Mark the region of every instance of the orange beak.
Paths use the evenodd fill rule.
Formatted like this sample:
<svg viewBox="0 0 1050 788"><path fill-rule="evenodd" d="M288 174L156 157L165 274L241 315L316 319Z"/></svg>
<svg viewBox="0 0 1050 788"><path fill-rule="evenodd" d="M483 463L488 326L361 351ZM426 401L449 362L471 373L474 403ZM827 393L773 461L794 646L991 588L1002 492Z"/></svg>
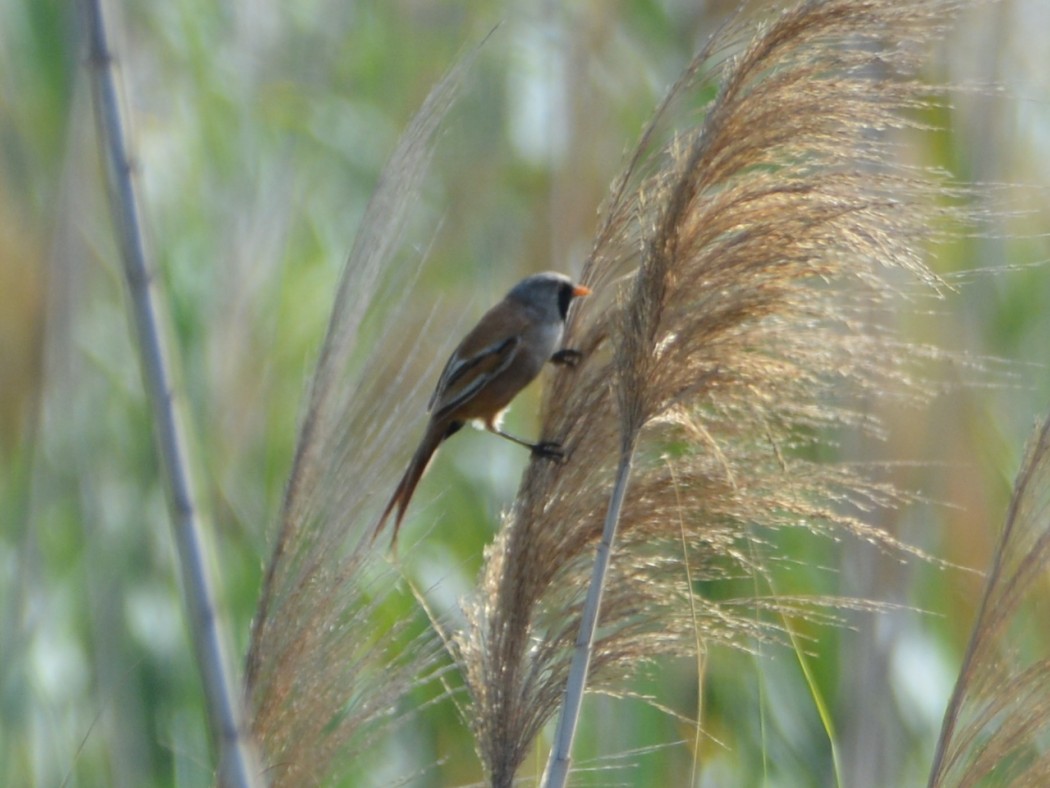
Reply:
<svg viewBox="0 0 1050 788"><path fill-rule="evenodd" d="M581 285L577 285L573 288L572 295L575 297L583 297L591 294L591 289L585 286Z"/></svg>

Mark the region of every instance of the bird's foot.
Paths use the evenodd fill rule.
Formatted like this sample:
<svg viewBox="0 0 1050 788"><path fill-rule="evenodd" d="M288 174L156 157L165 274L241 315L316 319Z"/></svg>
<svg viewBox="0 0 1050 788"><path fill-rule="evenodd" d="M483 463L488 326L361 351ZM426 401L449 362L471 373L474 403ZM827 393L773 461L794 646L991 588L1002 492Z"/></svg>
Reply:
<svg viewBox="0 0 1050 788"><path fill-rule="evenodd" d="M533 456L539 457L563 463L566 459L566 454L561 444L556 442L542 442L532 446L532 452Z"/></svg>
<svg viewBox="0 0 1050 788"><path fill-rule="evenodd" d="M565 348L554 353L550 358L550 362L559 365L574 367L582 360L583 356L582 352L576 349L569 348Z"/></svg>

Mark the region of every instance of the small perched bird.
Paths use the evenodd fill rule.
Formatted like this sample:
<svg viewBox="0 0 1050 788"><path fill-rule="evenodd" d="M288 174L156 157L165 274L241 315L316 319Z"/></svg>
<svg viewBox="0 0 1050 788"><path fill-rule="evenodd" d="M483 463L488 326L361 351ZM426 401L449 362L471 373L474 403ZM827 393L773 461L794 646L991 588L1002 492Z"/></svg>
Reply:
<svg viewBox="0 0 1050 788"><path fill-rule="evenodd" d="M490 431L530 449L536 455L554 459L563 459L562 446L553 442L530 443L501 431L499 421L502 413L516 395L537 376L546 362L573 365L580 359L580 352L570 349L559 350L568 309L574 298L588 295L590 290L559 273L547 272L527 277L512 288L503 300L486 312L475 327L464 337L447 362L428 404L429 420L424 436L371 535L374 542L393 510L397 509L391 545L395 546L399 528L412 495L432 456L442 442L461 429L467 421L478 420Z"/></svg>

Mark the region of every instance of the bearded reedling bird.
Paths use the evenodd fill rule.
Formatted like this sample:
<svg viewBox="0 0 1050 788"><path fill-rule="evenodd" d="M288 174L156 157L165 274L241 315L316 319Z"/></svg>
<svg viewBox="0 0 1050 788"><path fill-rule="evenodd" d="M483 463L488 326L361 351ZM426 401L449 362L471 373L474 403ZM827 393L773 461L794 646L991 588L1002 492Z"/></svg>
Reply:
<svg viewBox="0 0 1050 788"><path fill-rule="evenodd" d="M372 537L373 543L393 510L397 508L391 546L396 547L397 535L411 497L431 458L442 442L461 429L467 421L478 420L489 431L529 448L534 455L559 460L564 458L562 447L554 442L531 443L503 432L499 427L500 416L514 397L537 376L547 361L574 366L580 358L579 350L559 349L568 310L574 298L588 295L592 291L559 273L547 272L527 277L512 288L504 299L484 314L476 326L464 337L447 362L428 404L430 418L423 438L375 527Z"/></svg>

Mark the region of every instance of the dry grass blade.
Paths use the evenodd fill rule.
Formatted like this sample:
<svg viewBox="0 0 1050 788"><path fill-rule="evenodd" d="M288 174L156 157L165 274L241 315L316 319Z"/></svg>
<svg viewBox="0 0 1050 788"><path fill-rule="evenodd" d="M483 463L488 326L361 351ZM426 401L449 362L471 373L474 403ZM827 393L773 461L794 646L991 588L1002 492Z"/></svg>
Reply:
<svg viewBox="0 0 1050 788"><path fill-rule="evenodd" d="M374 738L381 722L394 720L396 700L424 679L440 647L430 635L411 636L407 622L385 629L376 622L376 608L392 587L391 572L376 572L364 533L369 492L383 488L382 474L407 438L399 412L389 409L390 358L410 367L416 353L397 330L398 310L419 260L397 255L430 159L435 134L452 103L469 62L466 58L431 91L385 168L347 260L307 400L272 557L268 563L247 661L247 683L253 714L252 726L278 785L317 785L329 778L336 760L361 752ZM368 342L361 342L362 327L368 321ZM372 320L377 303L382 305L381 318Z"/></svg>
<svg viewBox="0 0 1050 788"><path fill-rule="evenodd" d="M1050 417L1034 434L1016 482L1005 524L985 587L985 592L960 674L945 717L929 782L929 786L976 786L994 774L994 784L1036 786L1050 781L1050 760L1044 743L1050 730L1050 665L1042 617L1032 620L1032 604L1043 599L1050 563Z"/></svg>
<svg viewBox="0 0 1050 788"><path fill-rule="evenodd" d="M914 80L918 57L951 18L956 3L832 0L805 3L772 19L714 73L721 84L700 125L677 130L662 144L660 128L675 128L674 107L698 97L713 54L742 39L743 25L725 32L691 63L614 188L582 280L606 296L589 299L571 319L567 344L584 352L578 368L554 376L545 396L543 435L562 440L572 453L567 465L531 464L515 503L490 551L457 648L474 707L470 718L494 786L510 785L533 739L559 704L580 619L580 607L620 455L635 445L629 494L624 505L590 670L600 688L660 655L695 649L695 623L708 643L739 644L764 632L745 600L721 606L699 598L693 621L683 563L688 562L695 580L762 572L745 546L747 537L761 543L762 529L800 527L834 535L847 533L894 550L902 546L852 514L899 503L897 492L863 476L861 470L807 460L826 429L879 427L848 408L850 396L864 390L907 399L926 395L908 371L918 353L872 325L896 297L887 277L903 275L936 286L922 259L923 246L933 237L947 190L936 178L894 162L893 132L912 125L907 112L926 103L930 89ZM686 528L684 555L678 523Z"/></svg>

